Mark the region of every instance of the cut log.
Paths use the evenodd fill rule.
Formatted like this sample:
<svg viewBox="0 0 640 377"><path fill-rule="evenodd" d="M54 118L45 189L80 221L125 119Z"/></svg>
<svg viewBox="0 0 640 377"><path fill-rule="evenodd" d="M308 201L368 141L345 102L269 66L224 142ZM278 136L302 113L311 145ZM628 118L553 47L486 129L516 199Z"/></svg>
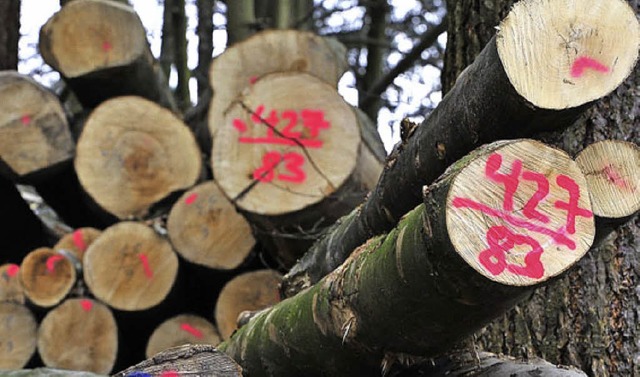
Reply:
<svg viewBox="0 0 640 377"><path fill-rule="evenodd" d="M73 158L75 147L64 111L61 104L55 95L30 78L13 71L0 71L0 172L9 179L30 182L41 179L61 164L70 163Z"/></svg>
<svg viewBox="0 0 640 377"><path fill-rule="evenodd" d="M457 352L446 357L438 358L434 360L430 359L412 366L398 373L391 373L390 377L446 376L451 377L530 377L534 376L557 377L587 377L585 373L574 368L565 366L557 366L537 357L524 360L518 360L511 357L484 352L477 353L463 352Z"/></svg>
<svg viewBox="0 0 640 377"><path fill-rule="evenodd" d="M226 110L224 126L219 128L212 151L212 167L216 181L224 192L246 215L257 227L256 236L273 250L277 250L277 256L284 265L291 265L309 245L321 227L331 223L357 205L376 182L382 165L363 141L356 116L351 108L330 85L308 74L302 73L275 73L263 77L253 85Z"/></svg>
<svg viewBox="0 0 640 377"><path fill-rule="evenodd" d="M24 290L19 276L20 268L17 264L4 264L0 266L0 302L12 302L21 304L25 304L25 299Z"/></svg>
<svg viewBox="0 0 640 377"><path fill-rule="evenodd" d="M320 369L326 375L374 375L385 356L399 353L431 357L441 353L528 295L533 288L565 271L589 249L595 231L584 177L574 161L564 152L530 140L495 143L481 148L452 166L443 177L424 191L424 203L404 216L397 227L387 235L374 238L356 250L346 262L316 285L259 313L219 347L233 358L252 376L284 376L317 375Z"/></svg>
<svg viewBox="0 0 640 377"><path fill-rule="evenodd" d="M54 250L64 250L72 255L77 260L81 263L83 259L84 254L89 246L103 233L99 230L94 228L87 227L85 228L79 228L70 233L67 234L60 239L53 247Z"/></svg>
<svg viewBox="0 0 640 377"><path fill-rule="evenodd" d="M38 351L45 365L49 367L106 374L111 371L115 362L118 350L118 330L116 322L110 308L97 301L83 298L81 299L69 299L48 313L43 320L37 333L37 345Z"/></svg>
<svg viewBox="0 0 640 377"><path fill-rule="evenodd" d="M106 229L88 248L84 256L84 277L88 287L95 296L110 306L119 310L132 311L145 310L157 305L165 299L174 284L177 275L178 265L178 259L169 242L155 233L152 229L142 224L133 222L123 222Z"/></svg>
<svg viewBox="0 0 640 377"><path fill-rule="evenodd" d="M174 191L190 187L196 182L201 171L201 158L197 144L190 130L172 113L145 99L138 97L129 96L117 98L107 101L93 111L88 119L78 142L75 168L80 182L88 194L102 207L107 211L122 219L132 216L143 217L151 206Z"/></svg>
<svg viewBox="0 0 640 377"><path fill-rule="evenodd" d="M214 92L209 111L209 125L211 135L215 138L217 129L225 125L225 113L242 91L264 75L277 72L305 72L315 76L336 88L339 80L348 68L346 57L346 48L335 40L321 37L312 33L292 30L267 30L232 46L214 60L210 68L209 75L210 84Z"/></svg>
<svg viewBox="0 0 640 377"><path fill-rule="evenodd" d="M174 348L164 351L153 357L114 375L113 377L158 376L205 376L228 377L242 377L242 368L235 363L232 359L223 353L217 350L212 345L194 345L192 346L183 346Z"/></svg>
<svg viewBox="0 0 640 377"><path fill-rule="evenodd" d="M282 277L277 271L271 270L259 270L242 274L229 281L222 290L216 302L215 315L216 323L222 339L228 339L237 327L238 318L241 313L245 311L255 311L264 309L280 301L278 290Z"/></svg>
<svg viewBox="0 0 640 377"><path fill-rule="evenodd" d="M640 148L633 143L616 140L606 140L589 145L577 155L576 162L584 174L586 178L597 226L597 239L602 238L609 234L616 227L626 222L640 210Z"/></svg>
<svg viewBox="0 0 640 377"><path fill-rule="evenodd" d="M454 86L424 122L409 134L408 140L398 145L388 160L380 181L362 206L326 233L285 277L283 286L287 295L291 295L330 272L347 258L351 251L371 237L387 231L394 226L402 215L419 203L422 186L433 181L451 164L477 146L497 139L522 137L546 130L561 129L571 124L594 101L615 89L634 68L640 42L640 26L633 11L622 1L602 2L595 6L588 0L570 0L561 4L544 1L522 1L516 4L494 37L472 64L460 76ZM543 76L546 85L538 85Z"/></svg>
<svg viewBox="0 0 640 377"><path fill-rule="evenodd" d="M29 309L22 304L10 302L0 302L0 370L9 369L19 369L25 366L35 353L36 347L37 323L33 315Z"/></svg>
<svg viewBox="0 0 640 377"><path fill-rule="evenodd" d="M162 351L175 347L187 344L207 344L215 346L220 343L220 337L216 328L206 319L199 316L188 314L184 314L170 318L157 327L149 339L146 349L146 357L150 358Z"/></svg>
<svg viewBox="0 0 640 377"><path fill-rule="evenodd" d="M93 108L109 98L126 95L135 95L143 97L172 109L177 107L166 83L166 79L154 59L146 39L146 32L139 17L131 6L107 0L80 0L69 3L47 21L40 31L39 50L45 62L61 73L84 107Z"/></svg>
<svg viewBox="0 0 640 377"><path fill-rule="evenodd" d="M96 374L89 372L76 371L64 370L53 368L37 368L33 369L11 370L3 370L3 377L106 377L101 374Z"/></svg>
<svg viewBox="0 0 640 377"><path fill-rule="evenodd" d="M231 270L240 266L250 253L255 244L250 225L222 193L215 182L210 181L199 185L188 191L176 202L172 208L167 221L168 235L176 251L188 261L194 263L214 269Z"/></svg>
<svg viewBox="0 0 640 377"><path fill-rule="evenodd" d="M29 301L38 306L46 308L53 307L62 301L69 293L76 282L76 270L72 261L66 258L64 254L57 252L50 248L44 247L32 251L25 257L21 264L19 276L26 296Z"/></svg>

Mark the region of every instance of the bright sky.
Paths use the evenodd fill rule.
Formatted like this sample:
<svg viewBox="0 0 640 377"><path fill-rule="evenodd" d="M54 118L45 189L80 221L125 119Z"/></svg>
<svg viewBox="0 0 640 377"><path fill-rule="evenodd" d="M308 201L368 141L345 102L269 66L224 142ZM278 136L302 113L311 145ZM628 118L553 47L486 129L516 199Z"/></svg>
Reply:
<svg viewBox="0 0 640 377"><path fill-rule="evenodd" d="M29 74L45 85L50 86L60 77L45 65L37 51L39 29L59 8L58 1L46 0L22 0L20 52L19 72ZM421 100L427 97L434 103L440 102L441 92L432 92L433 85L439 81L439 70L431 66L425 66L422 71L418 83L414 77L402 75L394 80L399 86L412 88L403 98L393 97L388 99L397 104L397 109L392 113L387 109L382 109L377 120L378 130L388 152L399 139L398 124L405 115L413 113L419 106ZM158 57L160 53L162 19L163 21L162 7L157 5L156 0L129 0L137 11L147 32L153 54ZM198 39L195 33L197 18L197 11L194 4L188 4L186 8L188 19L187 36L189 43L189 67L193 69L197 66L197 47ZM348 103L355 105L359 101L353 74L348 72L339 83L339 91ZM392 0L395 12L393 16L400 18L416 5L417 0ZM214 56L221 54L226 46L226 30L217 27L214 33ZM412 48L412 41L399 35L393 41L404 53ZM342 13L340 17L330 18L328 24L338 27L350 15ZM226 23L224 15L216 14L214 18L214 26L220 26ZM401 59L401 55L396 53L389 57L390 64L395 64ZM195 78L190 81L191 93L195 96L197 92ZM355 21L361 18L361 10L350 10ZM176 76L172 75L169 82L175 87ZM443 35L440 42L444 43L447 37Z"/></svg>

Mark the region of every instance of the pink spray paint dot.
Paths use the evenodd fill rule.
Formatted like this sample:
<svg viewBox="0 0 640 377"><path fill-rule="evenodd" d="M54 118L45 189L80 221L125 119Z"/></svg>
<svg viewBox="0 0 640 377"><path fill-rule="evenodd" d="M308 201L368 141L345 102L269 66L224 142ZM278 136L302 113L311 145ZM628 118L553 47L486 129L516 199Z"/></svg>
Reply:
<svg viewBox="0 0 640 377"><path fill-rule="evenodd" d="M139 258L143 266L144 271L145 275L148 279L152 279L153 277L153 272L150 266L147 255L145 254L139 254Z"/></svg>
<svg viewBox="0 0 640 377"><path fill-rule="evenodd" d="M233 126L241 133L243 133L247 131L247 127L244 121L240 120L242 119L234 119L233 122Z"/></svg>
<svg viewBox="0 0 640 377"><path fill-rule="evenodd" d="M81 304L82 308L85 312L89 312L92 308L93 304L92 301L86 299L82 299L84 300L81 300Z"/></svg>
<svg viewBox="0 0 640 377"><path fill-rule="evenodd" d="M581 77L586 69L592 69L598 72L605 73L609 72L609 67L592 58L584 56L576 58L571 68L571 77Z"/></svg>
<svg viewBox="0 0 640 377"><path fill-rule="evenodd" d="M620 188L628 188L628 184L627 183L621 176L617 170L610 164L603 169L603 173L604 173L608 181L612 183L616 186Z"/></svg>
<svg viewBox="0 0 640 377"><path fill-rule="evenodd" d="M30 124L31 122L31 117L32 116L24 114L20 119L21 123L26 126Z"/></svg>
<svg viewBox="0 0 640 377"><path fill-rule="evenodd" d="M104 41L102 45L102 49L104 52L108 52L112 50L113 46L112 45L109 41Z"/></svg>
<svg viewBox="0 0 640 377"><path fill-rule="evenodd" d="M194 203L197 199L198 198L198 194L197 193L193 193L186 198L185 199L185 204L190 205Z"/></svg>
<svg viewBox="0 0 640 377"><path fill-rule="evenodd" d="M9 277L15 277L19 272L19 266L15 264L10 264L7 268L7 270L6 271Z"/></svg>
<svg viewBox="0 0 640 377"><path fill-rule="evenodd" d="M160 377L179 377L179 373L175 371L165 371L160 374Z"/></svg>
<svg viewBox="0 0 640 377"><path fill-rule="evenodd" d="M249 83L252 85L256 83L258 79L258 76L251 76L249 79Z"/></svg>
<svg viewBox="0 0 640 377"><path fill-rule="evenodd" d="M180 325L180 328L184 331L189 333L195 337L200 339L201 337L202 339L203 335L201 331L186 323L184 323Z"/></svg>
<svg viewBox="0 0 640 377"><path fill-rule="evenodd" d="M72 235L73 241L76 247L82 252L86 251L87 246L83 238L82 231L80 230L76 230Z"/></svg>
<svg viewBox="0 0 640 377"><path fill-rule="evenodd" d="M57 263L64 258L62 255L53 255L46 259L46 267L49 272L53 272Z"/></svg>

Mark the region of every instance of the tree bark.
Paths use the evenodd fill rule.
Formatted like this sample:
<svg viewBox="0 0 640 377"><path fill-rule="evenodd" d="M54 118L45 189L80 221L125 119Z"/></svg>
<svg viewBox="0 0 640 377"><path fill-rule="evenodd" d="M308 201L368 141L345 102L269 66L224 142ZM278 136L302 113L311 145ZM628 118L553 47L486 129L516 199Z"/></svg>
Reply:
<svg viewBox="0 0 640 377"><path fill-rule="evenodd" d="M208 73L211 64L213 51L214 47L213 40L214 24L213 26L214 0L197 0L196 3L198 11L198 23L196 31L198 38L198 65L195 71L195 76L198 83L198 99L202 99L206 91L210 90L209 86Z"/></svg>
<svg viewBox="0 0 640 377"><path fill-rule="evenodd" d="M583 175L568 155L537 142L521 140L495 143L479 149L457 163L439 180L424 191L424 203L403 217L397 227L387 235L373 238L356 250L345 263L314 286L258 314L219 347L230 355L252 376L273 375L372 375L380 366L383 358L404 354L428 357L441 353L528 294L532 288L564 271L586 253L595 232ZM539 186L512 190L491 172L494 167L507 174L507 168L497 163L499 159L512 168L510 174L515 180L537 177L535 182L554 182L541 202L538 194ZM547 229L566 229L569 239L562 241L550 233L514 219L525 216L508 204L513 193L513 203L526 203L533 217L548 216ZM480 241L471 239L472 234L491 238L492 232L507 230L509 242L503 238L498 244L507 248L501 256L479 236ZM573 216L553 204L560 198L584 210L575 228L571 225ZM476 208L488 216L474 216L471 202L503 207L505 213ZM520 249L525 242L534 248L528 250ZM567 179L575 183L567 185L561 182ZM478 232L464 232L459 229L473 229ZM510 253L516 247L520 252ZM553 260L562 262L554 266Z"/></svg>
<svg viewBox="0 0 640 377"><path fill-rule="evenodd" d="M186 35L187 27L187 20L185 10L185 0L175 0L172 24L175 30L174 35L175 51L174 49L175 57L174 61L176 68L177 74L176 99L178 103L178 107L184 112L191 107L191 103L189 83L191 75L188 65L188 53L187 55L188 44Z"/></svg>
<svg viewBox="0 0 640 377"><path fill-rule="evenodd" d="M608 43L614 43L618 35L628 28L632 41L628 48L621 45L616 47L616 55L625 56L626 66L594 83L592 75L574 85L563 82L563 77L572 75L571 64L564 67L564 71L555 71L551 87L531 85L538 75L548 75L547 68L538 65L533 72L527 72L517 63L523 49L513 42L530 33L533 23L524 21L518 26L518 15L526 12L516 13L500 30L498 36L491 39L483 51L465 71L452 89L422 125L410 132L408 139L399 145L389 159L378 184L362 205L323 236L285 277L284 288L287 295L297 292L306 281L315 282L338 265L363 241L392 227L403 214L418 202L421 185L431 182L450 164L476 146L496 139L520 137L552 129L561 129L568 126L597 99L614 90L633 68L637 56L638 24L633 13L623 6L612 7L615 11L601 21L594 21L595 16L589 11L593 8L583 1L577 1L575 17L583 18L586 23L597 23L599 32L608 34ZM551 38L559 38L555 28L543 27L536 31L542 34L526 50L532 56L545 55L561 61L567 60L564 50L550 52L549 47ZM540 8L532 12L543 12L550 18L557 11L548 3L538 3ZM576 39L581 48L602 43ZM572 86L571 95L554 87L560 85ZM544 103L544 93L553 93L553 103ZM607 55L607 64L614 64L615 56ZM597 53L598 49L587 50L583 54ZM556 21L569 26L569 19ZM618 16L623 18L625 22L619 22ZM559 98L558 93L567 95ZM567 35L572 33L566 28Z"/></svg>
<svg viewBox="0 0 640 377"><path fill-rule="evenodd" d="M241 41L246 39L254 33L257 29L257 22L255 12L255 7L254 0L236 0L227 2L227 46L231 46Z"/></svg>
<svg viewBox="0 0 640 377"><path fill-rule="evenodd" d="M20 35L20 0L7 0L0 3L0 70L17 70L18 64L18 43Z"/></svg>
<svg viewBox="0 0 640 377"><path fill-rule="evenodd" d="M478 344L490 351L525 357L542 357L553 363L571 364L577 366L591 376L609 376L632 375L640 373L640 362L637 358L638 344L632 340L638 338L638 320L636 314L640 301L634 289L636 283L640 278L638 271L640 264L637 253L640 242L640 223L637 218L619 228L597 249L590 253L564 278L536 291L531 300L518 306L479 334ZM636 65L631 75L618 89L595 105L586 115L565 132L546 135L545 139L575 155L591 142L607 139L625 140L639 145L638 120L640 116L640 66ZM449 41L454 47L447 47L445 77L453 78L469 64L483 43L490 39L495 21L512 5L513 1L448 1L449 14L459 15L451 18ZM640 11L640 1L627 1L637 16Z"/></svg>

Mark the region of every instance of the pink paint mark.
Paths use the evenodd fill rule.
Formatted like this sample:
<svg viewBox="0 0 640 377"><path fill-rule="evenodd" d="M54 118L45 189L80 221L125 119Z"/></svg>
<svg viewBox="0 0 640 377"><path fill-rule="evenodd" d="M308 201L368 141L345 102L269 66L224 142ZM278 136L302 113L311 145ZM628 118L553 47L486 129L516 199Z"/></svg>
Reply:
<svg viewBox="0 0 640 377"><path fill-rule="evenodd" d="M529 201L525 205L523 209L523 213L525 217L535 219L544 223L548 223L550 221L549 217L538 211L537 208L538 204L549 194L549 182L545 175L536 172L526 171L522 175L523 179L535 182L537 185L537 190Z"/></svg>
<svg viewBox="0 0 640 377"><path fill-rule="evenodd" d="M565 175L559 175L556 179L556 183L561 187L567 190L569 194L569 202L555 201L554 206L559 209L567 210L567 222L566 229L568 233L573 234L575 233L575 218L578 216L587 218L591 218L594 214L590 211L579 207L578 204L580 197L580 189L576 182L571 178Z"/></svg>
<svg viewBox="0 0 640 377"><path fill-rule="evenodd" d="M485 168L485 175L492 181L503 184L505 188L503 207L505 211L513 211L513 198L519 185L519 177L522 170L522 161L516 160L512 163L511 170L509 174L498 173L503 161L501 155L497 153L493 153L488 159Z"/></svg>
<svg viewBox="0 0 640 377"><path fill-rule="evenodd" d="M18 265L14 264L10 264L7 268L6 271L7 275L12 278L16 276L19 272L20 267Z"/></svg>
<svg viewBox="0 0 640 377"><path fill-rule="evenodd" d="M323 141L314 139L290 139L279 137L271 136L273 137L258 137L254 138L250 137L241 137L237 140L241 143L250 144L271 144L291 146L303 146L307 148L321 148L323 145Z"/></svg>
<svg viewBox="0 0 640 377"><path fill-rule="evenodd" d="M584 56L576 58L571 68L571 77L581 77L586 69L592 69L598 72L605 73L610 71L609 67L592 58Z"/></svg>
<svg viewBox="0 0 640 377"><path fill-rule="evenodd" d="M147 255L143 253L139 254L139 258L143 266L145 275L148 279L152 279L153 277L153 272L150 266Z"/></svg>
<svg viewBox="0 0 640 377"><path fill-rule="evenodd" d="M526 229L530 231L545 235L551 238L558 244L564 245L571 250L575 250L576 246L575 242L562 233L548 228L531 223L523 219L517 217L507 212L494 209L486 205L479 203L467 198L455 197L452 202L453 206L457 208L467 208L479 211L489 216L501 219L515 226Z"/></svg>
<svg viewBox="0 0 640 377"><path fill-rule="evenodd" d="M61 255L53 255L46 259L46 267L47 269L50 273L54 271L56 264L65 258Z"/></svg>
<svg viewBox="0 0 640 377"><path fill-rule="evenodd" d="M258 79L258 76L252 76L249 78L249 82L251 86L252 85L256 83Z"/></svg>
<svg viewBox="0 0 640 377"><path fill-rule="evenodd" d="M247 131L247 127L244 121L240 120L242 119L234 119L233 122L233 126L241 133L243 133Z"/></svg>
<svg viewBox="0 0 640 377"><path fill-rule="evenodd" d="M165 371L160 374L160 377L178 377L180 376L178 372L174 371Z"/></svg>
<svg viewBox="0 0 640 377"><path fill-rule="evenodd" d="M79 250L79 251L83 252L86 250L87 246L84 240L81 230L77 230L73 232L72 237L73 241L75 245Z"/></svg>
<svg viewBox="0 0 640 377"><path fill-rule="evenodd" d="M113 45L108 41L104 41L102 45L102 49L104 52L108 52L112 50L113 49Z"/></svg>
<svg viewBox="0 0 640 377"><path fill-rule="evenodd" d="M84 299L80 301L82 308L85 312L90 312L93 306L93 302L90 300Z"/></svg>
<svg viewBox="0 0 640 377"><path fill-rule="evenodd" d="M185 204L190 205L194 203L197 199L198 198L198 194L197 193L193 193L190 195L184 200Z"/></svg>
<svg viewBox="0 0 640 377"><path fill-rule="evenodd" d="M203 337L203 335L201 331L186 323L182 323L180 326L180 328L184 331L189 333L199 339Z"/></svg>
<svg viewBox="0 0 640 377"><path fill-rule="evenodd" d="M613 165L609 164L609 165L605 166L603 170L603 172L605 175L608 181L612 183L616 186L620 188L625 188L625 189L629 187L628 183L621 177L617 169L614 168Z"/></svg>
<svg viewBox="0 0 640 377"><path fill-rule="evenodd" d="M20 120L23 125L26 126L30 124L32 120L31 116L29 115L23 115Z"/></svg>

